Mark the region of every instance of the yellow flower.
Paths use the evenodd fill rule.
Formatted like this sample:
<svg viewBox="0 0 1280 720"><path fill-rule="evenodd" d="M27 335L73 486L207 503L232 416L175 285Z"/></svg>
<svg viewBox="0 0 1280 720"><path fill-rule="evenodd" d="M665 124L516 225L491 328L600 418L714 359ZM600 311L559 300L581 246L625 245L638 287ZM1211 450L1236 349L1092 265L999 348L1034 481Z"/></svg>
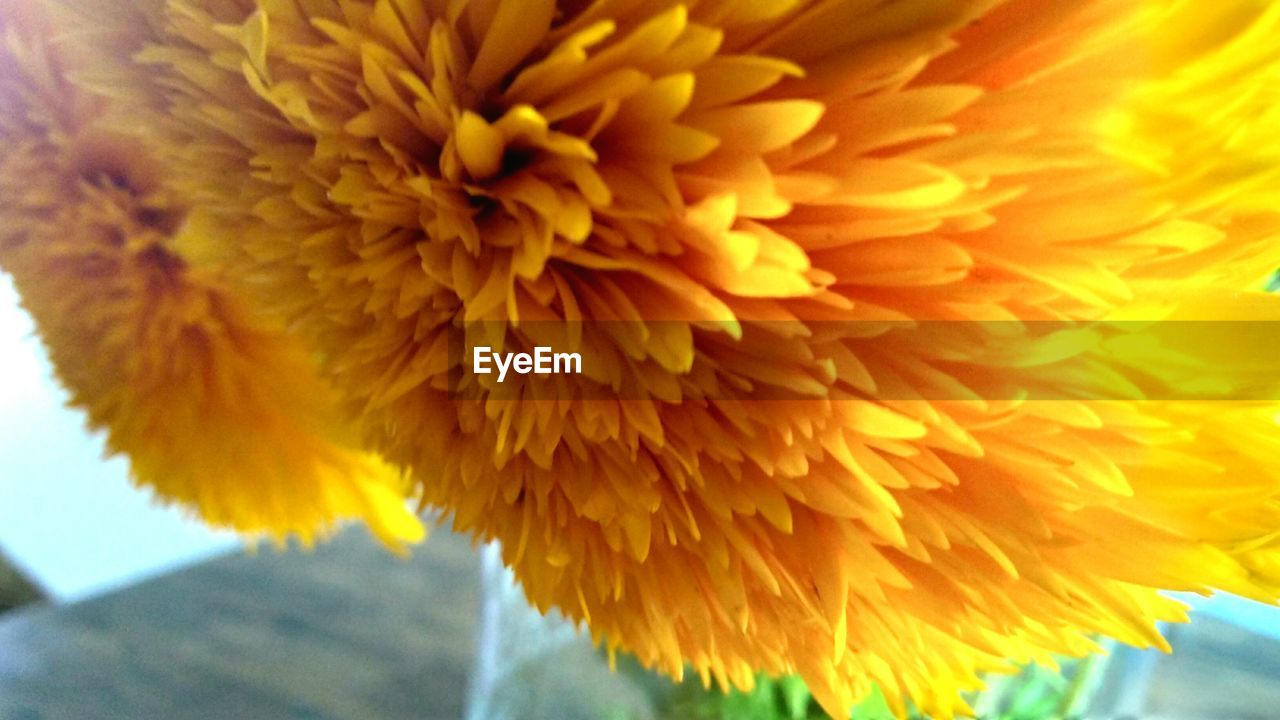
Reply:
<svg viewBox="0 0 1280 720"><path fill-rule="evenodd" d="M162 499L198 513L208 524L283 539L291 534L308 544L342 518L362 518L394 549L421 538L423 528L405 506L400 476L380 462L338 442L344 434L331 397L302 346L253 313L243 300L214 277L189 267L170 247L170 237L185 214L137 139L104 131L96 124L105 108L101 99L72 87L63 54L31 7L0 5L0 137L6 150L0 169L0 265L11 274L26 306L36 320L58 375L94 428L106 430L108 450L129 456L133 478Z"/></svg>
<svg viewBox="0 0 1280 720"><path fill-rule="evenodd" d="M1166 357L1085 350L1058 357L1062 338L1017 337L999 357L936 342L905 326L912 321L1108 321L1276 317L1276 302L1248 293L1280 264L1274 77L1280 65L1280 10L1263 0L1092 0L763 0L553 2L548 0L169 0L126 28L101 3L84 5L101 58L81 81L119 93L125 114L160 140L156 152L193 215L174 243L195 266L253 280L242 287L314 346L349 418L387 459L411 472L423 501L453 513L455 526L503 545L532 602L586 621L596 638L677 676L688 663L706 680L749 687L754 670L799 672L836 717L877 683L899 708L907 697L940 718L967 711L959 693L1008 663L1091 650L1093 633L1164 647L1152 621L1182 619L1182 607L1157 591L1223 589L1273 601L1280 592L1280 476L1275 402L1088 401L1065 399L1101 387L1169 398L1180 376ZM556 379L549 397L530 382L500 390L491 378L456 378L463 346L581 348L587 374ZM994 396L1001 387L1048 393L1052 400Z"/></svg>

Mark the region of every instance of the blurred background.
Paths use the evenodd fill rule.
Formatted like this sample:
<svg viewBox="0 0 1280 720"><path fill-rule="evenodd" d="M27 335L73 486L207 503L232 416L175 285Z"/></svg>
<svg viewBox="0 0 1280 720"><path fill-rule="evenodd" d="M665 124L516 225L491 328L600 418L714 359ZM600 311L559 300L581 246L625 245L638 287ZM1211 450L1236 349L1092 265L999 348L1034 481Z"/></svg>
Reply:
<svg viewBox="0 0 1280 720"><path fill-rule="evenodd" d="M105 717L229 718L242 717L465 718L469 720L638 720L642 718L818 718L801 689L785 683L764 683L759 691L725 700L694 685L676 687L623 661L624 673L611 676L601 655L571 625L530 612L491 550L484 551L440 528L408 564L383 552L361 534L349 532L313 554L245 553L233 537L207 529L131 487L123 460L103 458L102 439L85 431L81 413L70 410L7 278L0 289L0 718ZM1272 720L1280 716L1280 610L1233 597L1187 599L1196 607L1194 624L1165 628L1176 652L1171 656L1117 647L1102 661L1065 664L1063 672L1031 668L1020 678L993 680L991 691L974 699L982 717L1027 720L1068 717ZM858 717L880 719L887 710L870 703Z"/></svg>

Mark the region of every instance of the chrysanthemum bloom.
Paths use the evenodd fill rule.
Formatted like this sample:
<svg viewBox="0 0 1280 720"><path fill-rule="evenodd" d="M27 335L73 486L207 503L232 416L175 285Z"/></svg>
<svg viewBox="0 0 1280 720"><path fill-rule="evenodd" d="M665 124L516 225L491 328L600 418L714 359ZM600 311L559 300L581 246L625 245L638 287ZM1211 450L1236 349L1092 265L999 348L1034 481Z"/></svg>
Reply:
<svg viewBox="0 0 1280 720"><path fill-rule="evenodd" d="M1183 617L1157 590L1227 590L1273 600L1280 588L1276 403L1080 402L1099 388L1168 389L1178 375L1159 360L1146 369L1106 353L1065 369L1053 343L1013 342L1002 356L922 340L902 322L1275 317L1275 303L1246 294L1280 263L1274 89L1280 9L1264 1L988 0L817 1L497 0L153 0L126 22L102 0L76 4L100 57L81 80L114 93L150 137L193 216L174 242L194 265L244 279L243 288L311 343L364 439L413 475L422 501L451 511L456 527L504 542L505 556L535 603L585 621L596 637L676 676L687 663L704 677L747 687L754 671L798 671L835 716L877 683L896 704L908 697L938 717L966 712L958 693L1011 662L1090 651L1092 633L1163 647L1152 621ZM472 345L581 349L587 375L504 388L458 367ZM1008 387L1058 398L1027 401Z"/></svg>
<svg viewBox="0 0 1280 720"><path fill-rule="evenodd" d="M307 543L343 518L361 517L393 548L421 538L422 527L406 508L399 474L347 445L335 405L302 345L262 318L214 277L190 268L170 247L170 237L184 213L136 138L114 134L97 126L107 107L103 100L72 86L60 51L30 5L0 2L0 144L0 267L10 273L50 352L58 376L70 391L72 404L85 410L91 427L106 430L108 451L129 456L135 481L215 525L281 539L291 535Z"/></svg>

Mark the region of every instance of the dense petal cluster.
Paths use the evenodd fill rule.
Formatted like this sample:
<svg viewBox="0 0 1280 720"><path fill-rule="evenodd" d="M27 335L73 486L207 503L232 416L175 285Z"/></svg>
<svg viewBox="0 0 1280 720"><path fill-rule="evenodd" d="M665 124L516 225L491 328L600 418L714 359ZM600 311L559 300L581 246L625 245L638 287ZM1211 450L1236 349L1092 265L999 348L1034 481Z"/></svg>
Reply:
<svg viewBox="0 0 1280 720"><path fill-rule="evenodd" d="M1158 590L1226 590L1273 601L1280 592L1280 443L1274 402L1071 400L1104 386L1158 393L1187 379L1165 353L1144 364L1063 351L1055 338L1014 341L996 354L915 331L911 323L1276 318L1280 304L1252 292L1280 263L1275 75L1280 71L1280 9L1261 0L1208 4L1186 0L823 0L594 0L148 0L126 19L104 0L76 4L87 63L78 81L121 99L113 128L142 127L189 215L172 242L185 264L239 280L236 290L292 327L314 352L361 439L411 475L420 501L449 511L457 528L497 539L533 602L585 621L597 638L678 676L686 665L724 684L749 685L754 671L797 671L836 716L877 683L897 705L906 697L943 718L967 711L959 693L1008 663L1091 650L1093 633L1162 647L1152 621L1181 619L1182 609ZM465 372L466 348L478 345L524 349L543 344L584 354L586 374L501 387ZM1009 390L1050 391L1053 399L1025 400Z"/></svg>
<svg viewBox="0 0 1280 720"><path fill-rule="evenodd" d="M322 384L304 347L255 314L244 300L215 277L190 267L170 247L170 238L183 219L184 208L166 187L161 169L149 162L139 140L101 128L106 101L70 85L58 45L47 40L31 7L0 5L4 44L0 52L0 132L7 152L0 169L0 267L10 273L48 348L57 373L94 428L105 430L108 450L128 456L135 481L216 526L282 539L292 535L308 543L342 518L363 518L392 548L420 539L423 529L405 505L398 473L340 441L345 434L330 391Z"/></svg>

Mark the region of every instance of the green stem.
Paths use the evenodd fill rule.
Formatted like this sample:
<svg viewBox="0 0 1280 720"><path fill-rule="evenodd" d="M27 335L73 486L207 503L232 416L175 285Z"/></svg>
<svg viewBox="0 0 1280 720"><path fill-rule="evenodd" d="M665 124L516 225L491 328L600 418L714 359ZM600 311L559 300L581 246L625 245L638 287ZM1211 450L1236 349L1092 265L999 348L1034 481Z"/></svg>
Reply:
<svg viewBox="0 0 1280 720"><path fill-rule="evenodd" d="M1060 717L1068 717L1081 701L1091 685L1091 680L1099 663L1100 655L1090 655L1080 661L1076 672L1073 676L1057 708Z"/></svg>

